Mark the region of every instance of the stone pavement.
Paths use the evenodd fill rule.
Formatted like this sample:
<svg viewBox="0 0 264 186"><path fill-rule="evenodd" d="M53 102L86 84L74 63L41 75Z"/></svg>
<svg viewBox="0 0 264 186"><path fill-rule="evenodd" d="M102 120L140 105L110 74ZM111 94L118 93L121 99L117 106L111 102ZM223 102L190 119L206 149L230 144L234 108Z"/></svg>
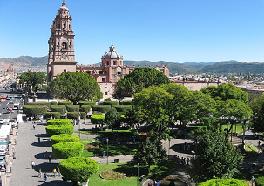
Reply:
<svg viewBox="0 0 264 186"><path fill-rule="evenodd" d="M72 185L62 181L61 177L53 177L51 172L53 168L57 168L57 163L54 159L50 164L48 161L48 156L51 152L50 142L45 135L45 128L41 125L37 125L34 131L31 122L19 123L16 150L16 158L13 163L11 175L10 186L34 186L41 185L45 186L46 185L52 186L54 185L63 186ZM38 171L40 167L43 172L48 172L48 178L47 183L44 183L43 177L41 178L38 177ZM34 161L36 164L36 170L31 169L31 161ZM42 142L38 143L38 135L41 141Z"/></svg>

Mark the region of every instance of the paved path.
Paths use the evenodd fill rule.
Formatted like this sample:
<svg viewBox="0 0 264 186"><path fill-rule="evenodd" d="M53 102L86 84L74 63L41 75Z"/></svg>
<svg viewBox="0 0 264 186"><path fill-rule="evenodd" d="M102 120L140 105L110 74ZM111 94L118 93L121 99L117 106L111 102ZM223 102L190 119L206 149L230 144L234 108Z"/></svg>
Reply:
<svg viewBox="0 0 264 186"><path fill-rule="evenodd" d="M63 180L59 177L51 177L52 173L51 172L53 168L58 166L54 160L49 164L47 159L46 159L51 151L50 143L44 135L41 136L41 143L38 143L37 135L41 134L45 134L44 126L38 125L34 131L32 125L31 121L26 123L21 123L19 124L17 140L16 153L16 158L13 163L11 179L10 186L27 186L48 185L53 186L57 185L66 186L69 184L61 181ZM38 170L40 166L43 172L49 172L48 175L49 175L47 183L44 183L43 178L38 178ZM31 161L34 161L36 164L36 170L31 169Z"/></svg>

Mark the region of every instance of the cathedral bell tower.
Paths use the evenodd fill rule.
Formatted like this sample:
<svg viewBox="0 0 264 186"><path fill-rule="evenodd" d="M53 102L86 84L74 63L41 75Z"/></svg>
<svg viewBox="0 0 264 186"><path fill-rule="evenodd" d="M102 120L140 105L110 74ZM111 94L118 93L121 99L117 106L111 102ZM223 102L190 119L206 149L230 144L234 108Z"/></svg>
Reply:
<svg viewBox="0 0 264 186"><path fill-rule="evenodd" d="M70 15L69 10L66 5L65 1L64 1L59 9L57 14L52 24L51 29L51 36L48 42L49 44L49 51L47 68L48 80L50 81L55 78L59 75L64 72L76 72L76 66L77 62L75 62L74 39L74 33L72 29L72 19Z"/></svg>

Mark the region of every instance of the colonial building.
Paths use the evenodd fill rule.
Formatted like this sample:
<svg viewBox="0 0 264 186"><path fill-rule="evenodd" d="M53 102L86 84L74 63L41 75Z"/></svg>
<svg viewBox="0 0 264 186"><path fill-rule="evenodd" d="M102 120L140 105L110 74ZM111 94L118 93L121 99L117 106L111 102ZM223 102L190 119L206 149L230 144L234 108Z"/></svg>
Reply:
<svg viewBox="0 0 264 186"><path fill-rule="evenodd" d="M119 55L114 46L112 45L109 49L109 51L104 54L101 59L101 64L97 66L96 65L82 66L84 65L77 66L77 62L75 62L74 39L74 33L72 29L72 19L70 15L69 10L64 1L58 11L57 15L54 20L51 27L51 36L49 40L49 57L47 67L47 72L49 80L50 81L60 74L64 72L82 72L87 73L91 75L96 79L100 86L102 92L105 98L111 98L114 92L115 87L117 82L126 75L130 73L134 70L135 66L125 66L123 60L123 56ZM156 69L161 71L167 76L169 76L169 69L165 66L160 67L155 67Z"/></svg>
<svg viewBox="0 0 264 186"><path fill-rule="evenodd" d="M135 68L134 66L128 66L124 65L123 58L123 56L119 55L115 47L112 45L113 46L109 47L109 51L104 54L101 59L101 64L96 66L97 65L90 65L86 66L82 65L77 66L77 71L81 72L85 72L95 77L100 86L101 92L103 93L104 97L105 98L109 98L113 95L116 83L122 78L132 72ZM154 67L158 70L162 72L167 76L169 76L169 69L165 66L162 66L158 67Z"/></svg>
<svg viewBox="0 0 264 186"><path fill-rule="evenodd" d="M74 33L72 29L72 19L70 15L69 10L66 5L65 2L63 2L52 24L51 29L51 36L48 42L49 44L49 49L47 69L48 79L51 80L55 78L55 77L63 72L76 72L75 52L74 49Z"/></svg>

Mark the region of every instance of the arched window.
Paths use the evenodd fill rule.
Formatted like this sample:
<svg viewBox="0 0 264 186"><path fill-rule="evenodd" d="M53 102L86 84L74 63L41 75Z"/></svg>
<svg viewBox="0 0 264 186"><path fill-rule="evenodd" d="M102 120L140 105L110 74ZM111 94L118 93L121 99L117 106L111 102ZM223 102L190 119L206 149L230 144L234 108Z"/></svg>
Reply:
<svg viewBox="0 0 264 186"><path fill-rule="evenodd" d="M66 42L63 42L62 45L62 49L67 50L67 46L68 47Z"/></svg>

